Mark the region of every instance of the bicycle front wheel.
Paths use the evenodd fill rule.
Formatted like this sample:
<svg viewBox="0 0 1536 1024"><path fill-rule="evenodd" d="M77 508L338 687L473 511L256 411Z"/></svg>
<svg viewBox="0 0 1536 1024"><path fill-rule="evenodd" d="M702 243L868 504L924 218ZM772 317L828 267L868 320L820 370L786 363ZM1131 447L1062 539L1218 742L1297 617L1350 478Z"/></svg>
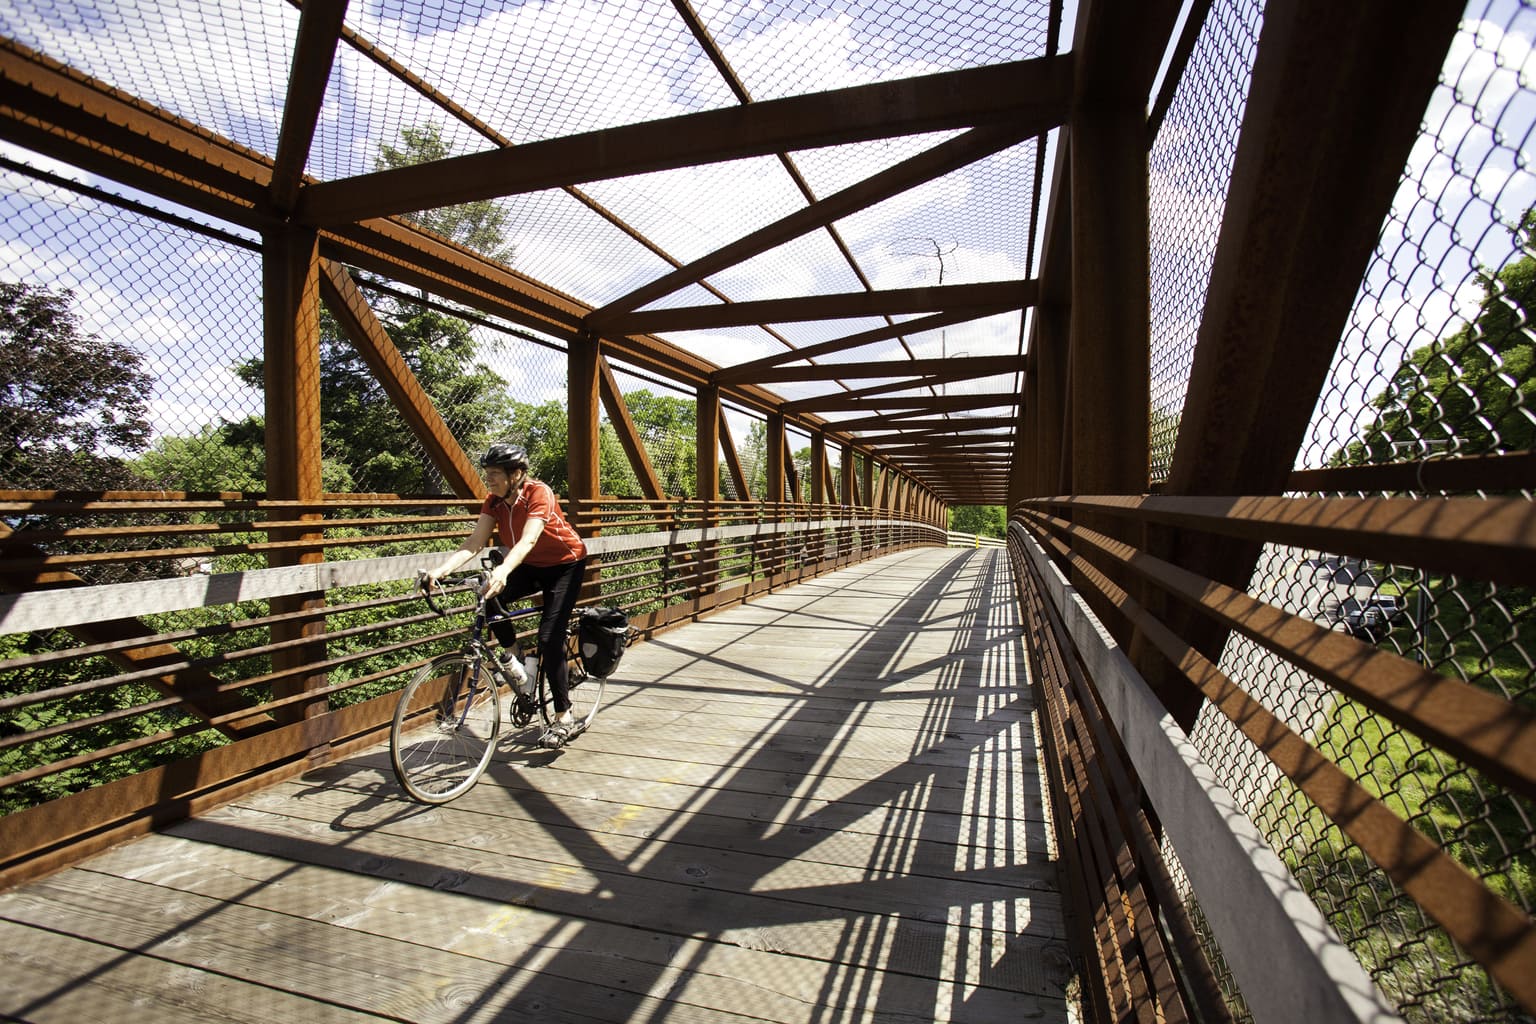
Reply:
<svg viewBox="0 0 1536 1024"><path fill-rule="evenodd" d="M478 666L461 652L441 656L419 670L402 692L391 728L391 757L396 778L408 794L418 801L436 804L448 802L468 790L484 771L493 754L500 727L500 695L495 681L482 662Z"/></svg>

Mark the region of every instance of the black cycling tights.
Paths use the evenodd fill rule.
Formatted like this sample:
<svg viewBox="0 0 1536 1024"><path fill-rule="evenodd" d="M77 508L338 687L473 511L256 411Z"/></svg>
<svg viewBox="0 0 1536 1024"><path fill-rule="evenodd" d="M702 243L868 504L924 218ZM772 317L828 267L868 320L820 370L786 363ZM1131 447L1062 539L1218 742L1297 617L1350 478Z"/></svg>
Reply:
<svg viewBox="0 0 1536 1024"><path fill-rule="evenodd" d="M514 602L535 593L542 594L542 608L538 633L538 656L550 682L555 710L564 713L571 705L568 694L569 682L565 642L570 621L580 590L585 568L585 558L574 562L542 567L523 564L512 570L504 590L493 600ZM513 622L502 620L493 624L493 629L502 645L510 649L514 627Z"/></svg>

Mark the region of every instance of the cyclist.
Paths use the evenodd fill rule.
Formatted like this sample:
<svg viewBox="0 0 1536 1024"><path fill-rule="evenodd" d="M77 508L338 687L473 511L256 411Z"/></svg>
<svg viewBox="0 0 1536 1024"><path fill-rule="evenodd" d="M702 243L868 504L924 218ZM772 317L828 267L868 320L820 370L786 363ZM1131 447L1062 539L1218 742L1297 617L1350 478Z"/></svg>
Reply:
<svg viewBox="0 0 1536 1024"><path fill-rule="evenodd" d="M495 612L504 613L499 599L518 599L539 591L543 599L538 635L537 658L543 661L557 718L541 738L541 745L558 748L569 738L575 724L571 711L565 638L584 575L586 549L583 541L565 518L550 486L529 476L528 455L522 447L505 442L492 444L479 461L488 491L478 521L467 539L422 581L426 587L436 587L440 579L471 559L490 543L493 532L510 551L490 573L484 593L497 599ZM512 651L514 626L502 618L491 626L505 650ZM526 669L528 679L536 678L537 664L532 657ZM515 676L523 674L510 663L507 669Z"/></svg>

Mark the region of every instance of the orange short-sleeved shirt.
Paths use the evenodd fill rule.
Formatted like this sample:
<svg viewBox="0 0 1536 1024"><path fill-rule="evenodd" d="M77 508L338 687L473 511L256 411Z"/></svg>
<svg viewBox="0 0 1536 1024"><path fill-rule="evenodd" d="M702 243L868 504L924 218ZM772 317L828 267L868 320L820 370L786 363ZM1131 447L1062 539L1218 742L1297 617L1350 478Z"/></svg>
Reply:
<svg viewBox="0 0 1536 1024"><path fill-rule="evenodd" d="M528 479L509 502L495 495L488 495L480 511L496 519L499 541L506 546L515 545L530 518L542 519L546 525L525 562L531 566L548 566L570 563L585 557L586 549L583 541L565 518L551 488L541 481Z"/></svg>

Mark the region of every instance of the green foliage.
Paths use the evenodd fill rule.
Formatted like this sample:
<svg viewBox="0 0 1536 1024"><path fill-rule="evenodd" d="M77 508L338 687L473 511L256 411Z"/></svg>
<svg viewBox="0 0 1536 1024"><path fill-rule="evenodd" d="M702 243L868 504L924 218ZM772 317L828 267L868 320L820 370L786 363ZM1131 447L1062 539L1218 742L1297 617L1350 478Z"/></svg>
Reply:
<svg viewBox="0 0 1536 1024"><path fill-rule="evenodd" d="M697 457L696 402L672 396L655 394L644 388L624 395L626 404L665 494L674 496L693 497L697 495Z"/></svg>
<svg viewBox="0 0 1536 1024"><path fill-rule="evenodd" d="M136 472L159 487L171 490L260 492L265 486L263 475L264 453L248 443L233 443L222 425L209 424L190 435L160 437L135 463Z"/></svg>
<svg viewBox="0 0 1536 1024"><path fill-rule="evenodd" d="M1450 446L1459 456L1525 450L1536 444L1536 377L1533 373L1532 313L1536 310L1536 212L1528 210L1513 238L1521 255L1493 274L1485 270L1477 275L1484 294L1475 318L1448 337L1413 351L1397 369L1382 392L1371 401L1378 416L1363 437L1334 455L1331 464L1386 463L1402 459L1404 448L1410 457L1423 458L1435 446Z"/></svg>
<svg viewBox="0 0 1536 1024"><path fill-rule="evenodd" d="M954 506L949 509L949 530L995 538L1006 537L1006 519L1003 506L973 506Z"/></svg>
<svg viewBox="0 0 1536 1024"><path fill-rule="evenodd" d="M92 490L141 487L141 483L118 455L142 450L149 441L148 400L155 380L143 369L140 354L127 345L85 334L73 306L73 292L25 284L0 282L0 487Z"/></svg>
<svg viewBox="0 0 1536 1024"><path fill-rule="evenodd" d="M325 454L333 465L327 489L341 491L359 488L404 494L442 493L446 488L379 381L328 313L321 313L321 412ZM437 409L445 412L457 437L469 452L485 446L504 401L505 381L476 359L476 344L466 322L416 304L390 301L376 303L375 310L396 347ZM223 443L229 447L264 451L264 419L252 417L223 427ZM237 366L237 376L250 387L262 387L264 362L255 358Z"/></svg>

